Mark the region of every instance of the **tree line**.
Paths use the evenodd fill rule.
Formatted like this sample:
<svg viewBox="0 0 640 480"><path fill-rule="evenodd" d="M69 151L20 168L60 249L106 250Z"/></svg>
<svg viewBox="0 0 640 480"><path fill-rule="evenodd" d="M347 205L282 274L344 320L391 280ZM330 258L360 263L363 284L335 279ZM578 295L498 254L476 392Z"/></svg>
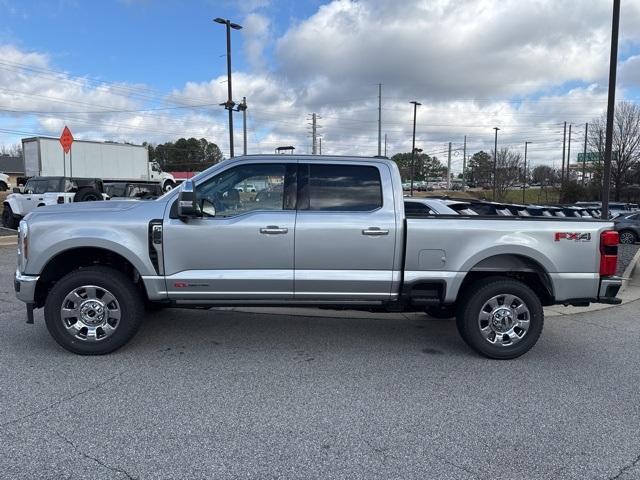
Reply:
<svg viewBox="0 0 640 480"><path fill-rule="evenodd" d="M510 148L500 148L497 153L480 151L471 156L464 173L464 178L469 186L496 190L495 200L503 202L508 191L522 184L534 184L542 189L553 189L557 191L561 202L570 203L581 200L601 200L602 182L604 167L606 113L590 121L587 139L587 155L590 161L585 164L586 178L582 179L583 163L567 164L564 171L547 165L540 165L525 169L522 153ZM640 105L627 101L621 101L616 106L613 129L611 176L612 200L617 201L629 201L638 202L640 198ZM435 157L424 154L416 155L414 180L418 181L433 177L447 176L447 168ZM411 153L395 154L392 158L397 163L403 179L410 179Z"/></svg>

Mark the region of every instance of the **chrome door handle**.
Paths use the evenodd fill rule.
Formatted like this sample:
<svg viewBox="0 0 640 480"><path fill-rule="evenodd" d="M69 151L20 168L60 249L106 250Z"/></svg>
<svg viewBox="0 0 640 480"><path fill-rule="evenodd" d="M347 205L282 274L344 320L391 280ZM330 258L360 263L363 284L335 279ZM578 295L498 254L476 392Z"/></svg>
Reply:
<svg viewBox="0 0 640 480"><path fill-rule="evenodd" d="M268 227L260 228L260 233L263 234L284 234L288 233L288 229L287 228L283 228L276 226L266 226Z"/></svg>
<svg viewBox="0 0 640 480"><path fill-rule="evenodd" d="M377 227L370 227L366 229L361 230L363 235L372 236L378 236L387 235L389 234L389 230L385 229L381 229Z"/></svg>

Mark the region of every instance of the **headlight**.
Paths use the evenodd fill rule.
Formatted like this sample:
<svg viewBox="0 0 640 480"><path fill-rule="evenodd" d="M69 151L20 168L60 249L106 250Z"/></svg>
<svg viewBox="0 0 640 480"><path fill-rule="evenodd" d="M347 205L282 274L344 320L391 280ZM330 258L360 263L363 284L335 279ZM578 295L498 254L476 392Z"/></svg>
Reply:
<svg viewBox="0 0 640 480"><path fill-rule="evenodd" d="M29 242L28 233L28 225L25 220L21 220L19 224L18 233L18 262L20 271L24 272L26 266L28 255L28 240Z"/></svg>

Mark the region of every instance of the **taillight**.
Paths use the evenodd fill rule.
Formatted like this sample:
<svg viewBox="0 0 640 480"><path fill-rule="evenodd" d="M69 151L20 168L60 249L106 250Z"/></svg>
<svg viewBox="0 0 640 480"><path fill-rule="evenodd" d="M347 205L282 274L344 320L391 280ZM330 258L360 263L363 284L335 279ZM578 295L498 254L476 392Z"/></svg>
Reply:
<svg viewBox="0 0 640 480"><path fill-rule="evenodd" d="M605 231L601 233L600 240L600 276L611 276L615 275L617 267L617 260L619 237L618 231Z"/></svg>

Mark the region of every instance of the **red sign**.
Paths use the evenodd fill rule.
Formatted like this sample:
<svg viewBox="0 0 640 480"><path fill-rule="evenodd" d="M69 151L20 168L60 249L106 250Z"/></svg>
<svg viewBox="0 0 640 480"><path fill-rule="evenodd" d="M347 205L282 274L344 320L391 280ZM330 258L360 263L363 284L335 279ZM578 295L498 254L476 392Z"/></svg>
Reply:
<svg viewBox="0 0 640 480"><path fill-rule="evenodd" d="M65 126L59 140L65 153L69 152L74 139L70 130L67 126Z"/></svg>

